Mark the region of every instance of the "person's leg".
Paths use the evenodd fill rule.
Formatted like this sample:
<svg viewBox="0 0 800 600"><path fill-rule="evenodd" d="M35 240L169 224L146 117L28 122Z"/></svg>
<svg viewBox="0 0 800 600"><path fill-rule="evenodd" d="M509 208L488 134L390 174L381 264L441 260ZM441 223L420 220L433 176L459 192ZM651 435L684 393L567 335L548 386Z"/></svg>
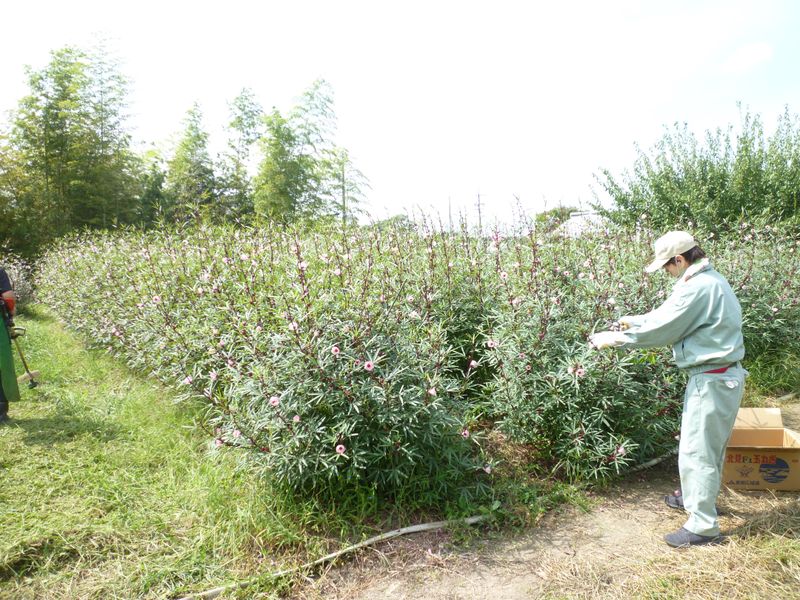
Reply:
<svg viewBox="0 0 800 600"><path fill-rule="evenodd" d="M679 461L684 507L690 516L683 528L687 531L700 536L712 537L720 535L715 505L721 482L722 463L728 439L734 424L743 393L745 371L735 368L723 374L702 374L691 377L688 384L682 420Z"/></svg>
<svg viewBox="0 0 800 600"><path fill-rule="evenodd" d="M2 385L0 382L0 423L9 420L8 411L9 405L2 387Z"/></svg>

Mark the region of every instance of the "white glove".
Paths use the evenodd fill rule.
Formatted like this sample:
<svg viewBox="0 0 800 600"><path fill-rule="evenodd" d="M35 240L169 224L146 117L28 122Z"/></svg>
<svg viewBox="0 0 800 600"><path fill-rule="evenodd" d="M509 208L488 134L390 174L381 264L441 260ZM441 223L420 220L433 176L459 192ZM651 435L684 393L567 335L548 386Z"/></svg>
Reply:
<svg viewBox="0 0 800 600"><path fill-rule="evenodd" d="M606 348L619 346L626 342L626 338L623 333L612 331L601 331L590 336L590 345L598 350Z"/></svg>

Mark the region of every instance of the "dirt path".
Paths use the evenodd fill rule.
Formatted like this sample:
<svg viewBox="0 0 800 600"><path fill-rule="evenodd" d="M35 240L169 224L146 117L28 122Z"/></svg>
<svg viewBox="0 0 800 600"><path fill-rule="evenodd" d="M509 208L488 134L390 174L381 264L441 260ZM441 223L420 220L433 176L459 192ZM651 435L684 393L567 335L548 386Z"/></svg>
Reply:
<svg viewBox="0 0 800 600"><path fill-rule="evenodd" d="M649 581L659 577L659 565L672 567L677 573L682 567L678 554L663 543L662 536L680 527L685 521L684 513L665 507L663 495L680 486L674 458L637 476L633 476L596 495L594 505L588 513L572 507L548 515L534 528L516 537L486 537L472 548L453 550L447 532L397 540L364 554L348 565L333 569L301 590L298 597L309 598L368 600L461 600L517 600L544 597L565 598L637 598L637 578ZM776 498L771 493L722 491L719 503L725 513L720 516L722 532L730 532L779 505L788 506L798 495L785 493ZM707 552L706 559L735 562L736 543L714 548L692 549L684 552ZM800 403L783 408L785 425L800 430ZM665 571L664 580L669 583L671 575Z"/></svg>

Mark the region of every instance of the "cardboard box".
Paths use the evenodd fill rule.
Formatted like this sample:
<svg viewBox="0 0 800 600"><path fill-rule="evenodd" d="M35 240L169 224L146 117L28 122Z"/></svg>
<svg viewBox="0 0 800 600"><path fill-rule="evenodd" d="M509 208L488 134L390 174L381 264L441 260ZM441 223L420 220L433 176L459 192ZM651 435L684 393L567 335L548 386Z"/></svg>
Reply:
<svg viewBox="0 0 800 600"><path fill-rule="evenodd" d="M766 489L790 491L800 490L800 434L783 426L780 408L740 408L733 431L727 446L722 478L722 483L730 488L753 490Z"/></svg>

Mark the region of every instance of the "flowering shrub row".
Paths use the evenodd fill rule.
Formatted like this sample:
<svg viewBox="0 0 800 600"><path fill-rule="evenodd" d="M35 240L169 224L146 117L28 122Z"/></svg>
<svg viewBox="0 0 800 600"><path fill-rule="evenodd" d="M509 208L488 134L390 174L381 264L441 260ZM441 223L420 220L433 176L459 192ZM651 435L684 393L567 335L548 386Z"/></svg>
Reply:
<svg viewBox="0 0 800 600"><path fill-rule="evenodd" d="M12 253L3 253L1 265L6 271L14 289L17 301L16 306L17 312L23 312L32 299L33 293L33 267L29 262Z"/></svg>
<svg viewBox="0 0 800 600"><path fill-rule="evenodd" d="M435 490L461 480L484 467L465 419L465 397L476 369L464 364L464 357L474 354L461 338L456 352L447 333L448 321L458 330L463 319L451 308L474 290L460 288L471 266L453 256L456 240L422 239L399 230L308 234L279 230L202 230L187 235L135 233L77 238L65 243L42 262L41 297L70 324L98 343L125 357L132 366L151 371L164 380L180 384L187 395L203 397L208 405L208 424L217 445L244 448L277 480L295 489L310 489L358 482L386 493L412 483ZM473 254L476 241L465 237L458 240L459 252Z"/></svg>
<svg viewBox="0 0 800 600"><path fill-rule="evenodd" d="M646 277L641 269L649 260L652 239L612 231L577 240L497 233L486 237L435 230L373 227L305 232L280 229L202 229L179 233L97 234L65 241L41 263L40 294L66 322L95 342L207 403L207 424L215 445L241 448L275 479L296 490L332 489L352 484L367 485L386 495L408 486L436 495L474 475L486 478L492 460L481 451L481 431L495 423L513 439L530 445L540 465L571 478L601 477L674 446L682 393L682 379L670 363L668 350L596 353L588 349L586 339L593 330L605 328L621 315L645 312L660 302L672 283L664 276ZM705 249L741 294L748 340L758 352L768 351L798 329L796 242L747 231L754 240L712 244ZM775 272L782 272L783 286L775 286ZM784 254L774 257L775 244L782 244Z"/></svg>

